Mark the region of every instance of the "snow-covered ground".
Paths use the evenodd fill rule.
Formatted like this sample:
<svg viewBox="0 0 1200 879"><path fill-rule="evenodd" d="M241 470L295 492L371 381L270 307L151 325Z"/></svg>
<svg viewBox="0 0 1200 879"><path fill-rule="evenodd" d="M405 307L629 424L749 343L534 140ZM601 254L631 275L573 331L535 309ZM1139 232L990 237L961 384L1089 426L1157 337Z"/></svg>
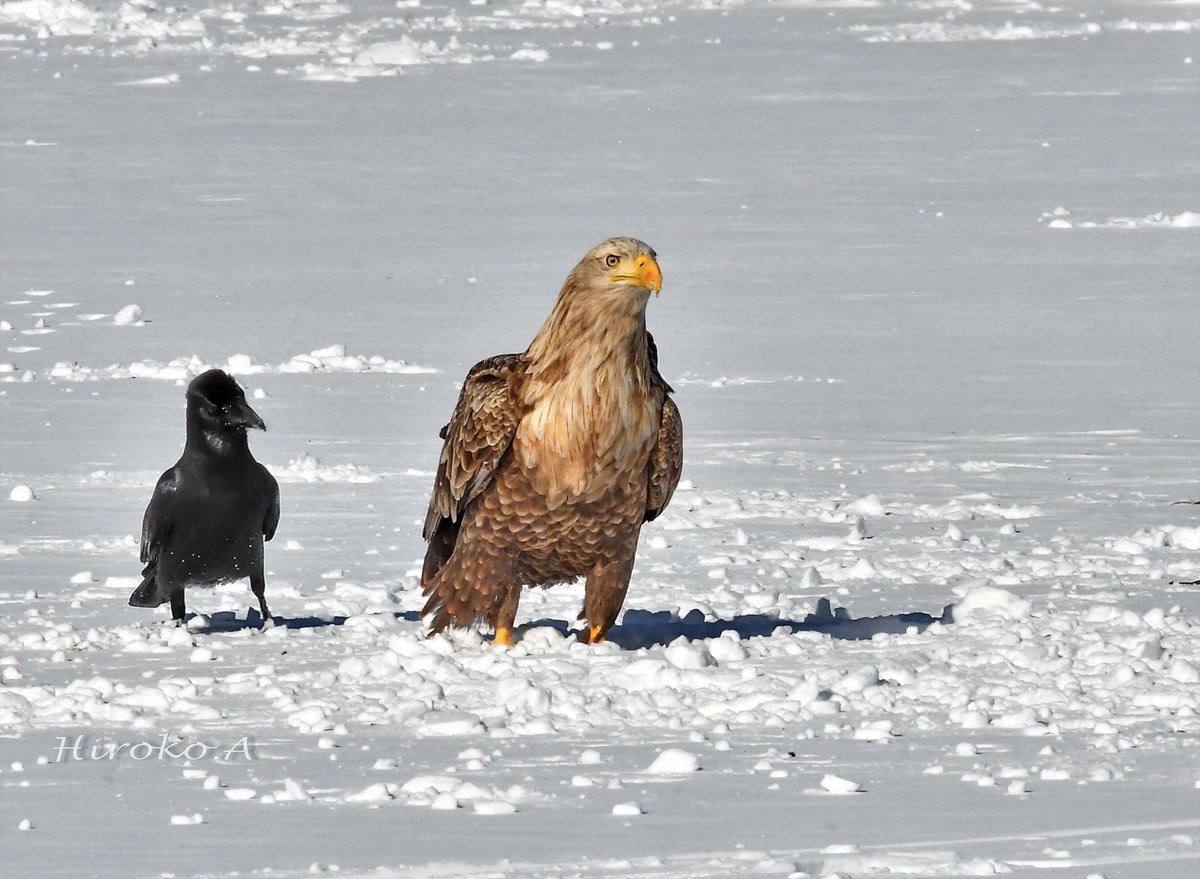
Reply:
<svg viewBox="0 0 1200 879"><path fill-rule="evenodd" d="M211 5L18 0L0 3L0 764L0 864L13 877L355 876L662 877L1040 874L1192 879L1200 868L1200 509L1200 444L1200 8L1193 2L633 2L218 2ZM666 283L648 318L687 426L685 480L666 515L646 529L624 616L608 645L586 649L567 635L583 596L578 585L525 594L516 648L494 652L477 632L426 639L418 616L419 529L444 424L466 367L485 355L523 348L541 323L568 268L598 239L634 234L658 249ZM210 364L234 371L271 427L251 444L283 486L283 520L268 553L268 593L281 624L263 629L245 585L190 591L187 630L124 604L138 574L137 531L155 477L179 455L185 379Z"/></svg>

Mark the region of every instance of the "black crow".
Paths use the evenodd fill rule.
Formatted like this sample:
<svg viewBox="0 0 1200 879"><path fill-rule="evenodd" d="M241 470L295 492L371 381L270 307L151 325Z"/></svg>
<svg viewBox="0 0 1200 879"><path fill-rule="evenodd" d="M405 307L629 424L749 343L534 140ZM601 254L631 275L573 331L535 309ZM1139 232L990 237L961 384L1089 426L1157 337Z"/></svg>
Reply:
<svg viewBox="0 0 1200 879"><path fill-rule="evenodd" d="M169 601L174 621L182 621L185 615L184 588L188 585L213 585L248 577L265 621L272 619L265 600L264 540L272 540L280 516L280 499L277 481L250 455L246 428L266 429L262 418L250 407L239 384L224 371L213 368L194 378L187 390L185 449L180 460L160 477L143 520L140 558L145 565L142 582L128 599L132 607L156 607Z"/></svg>

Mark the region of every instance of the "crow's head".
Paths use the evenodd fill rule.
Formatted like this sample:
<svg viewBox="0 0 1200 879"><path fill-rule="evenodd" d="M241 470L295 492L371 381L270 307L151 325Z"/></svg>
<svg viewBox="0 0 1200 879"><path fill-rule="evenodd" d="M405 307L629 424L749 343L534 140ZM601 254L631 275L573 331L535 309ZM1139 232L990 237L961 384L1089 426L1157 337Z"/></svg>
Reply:
<svg viewBox="0 0 1200 879"><path fill-rule="evenodd" d="M187 391L187 407L189 416L193 416L205 434L220 435L232 431L244 433L247 428L265 430L266 426L262 419L248 404L243 390L231 376L219 369L211 369L197 376L190 384Z"/></svg>

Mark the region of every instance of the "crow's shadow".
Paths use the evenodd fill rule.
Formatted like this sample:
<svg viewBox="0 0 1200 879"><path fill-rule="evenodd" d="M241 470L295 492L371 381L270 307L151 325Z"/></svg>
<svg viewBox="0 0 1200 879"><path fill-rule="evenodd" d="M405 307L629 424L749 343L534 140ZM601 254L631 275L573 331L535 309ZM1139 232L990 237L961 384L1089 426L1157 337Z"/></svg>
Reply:
<svg viewBox="0 0 1200 879"><path fill-rule="evenodd" d="M260 630L264 628L264 622L258 610L250 607L242 617L237 611L220 611L211 615L208 626L194 630L200 634L226 634L246 630ZM344 616L322 617L305 616L301 617L283 617L277 615L273 616L273 627L293 630L323 628L333 626L342 626L349 617ZM415 611L393 613L396 620L409 622L420 622L420 615ZM190 622L197 615L189 613L186 619Z"/></svg>
<svg viewBox="0 0 1200 879"><path fill-rule="evenodd" d="M195 631L205 634L225 634L245 630L259 630L264 628L264 621L257 609L251 608L243 615L234 611L219 611L210 616L208 625ZM276 615L272 618L274 627L293 629L321 628L331 626L341 626L348 617L343 616L323 617L283 617ZM188 614L188 622L195 618L195 614Z"/></svg>

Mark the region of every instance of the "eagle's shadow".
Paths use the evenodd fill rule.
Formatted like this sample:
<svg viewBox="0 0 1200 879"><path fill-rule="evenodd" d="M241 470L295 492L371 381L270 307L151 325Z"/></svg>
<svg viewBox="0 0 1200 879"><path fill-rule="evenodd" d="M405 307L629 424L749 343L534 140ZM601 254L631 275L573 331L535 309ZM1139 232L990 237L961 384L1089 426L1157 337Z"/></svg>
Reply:
<svg viewBox="0 0 1200 879"><path fill-rule="evenodd" d="M742 639L771 636L781 629L789 633L802 632L822 633L841 640L868 640L879 634L901 634L911 631L922 632L933 623L953 623L952 606L948 606L937 616L919 611L853 619L844 607L833 608L828 598L820 598L813 612L798 620L764 614L746 614L727 619L707 620L698 609L681 617L670 611L652 611L634 608L626 610L620 623L608 631L608 640L627 650L666 646L681 637L691 640L704 640L719 637L726 632L733 631ZM248 629L261 630L264 622L256 609L252 608L245 612L219 611L212 614L208 625L199 631L205 634L228 634ZM286 617L274 616L273 626L294 630L343 626L348 617ZM566 620L543 618L523 624L516 631L518 638L538 628L552 628L566 636L572 632L572 624ZM421 617L416 611L394 613L397 620L420 623Z"/></svg>
<svg viewBox="0 0 1200 879"><path fill-rule="evenodd" d="M729 631L736 632L740 639L771 636L781 629L789 633L802 632L823 633L840 640L868 640L879 634L903 634L911 631L922 632L934 623L953 623L952 609L949 605L937 616L918 611L872 617L852 618L844 607L834 609L828 598L820 598L814 611L800 621L766 614L746 614L727 619L706 620L700 611L694 610L682 617L668 611L650 611L633 608L626 611L621 622L608 631L608 639L622 648L632 650L667 645L681 637L691 640L704 640L718 637ZM540 627L551 627L566 635L571 631L571 624L563 620L541 619L519 627L519 634Z"/></svg>

